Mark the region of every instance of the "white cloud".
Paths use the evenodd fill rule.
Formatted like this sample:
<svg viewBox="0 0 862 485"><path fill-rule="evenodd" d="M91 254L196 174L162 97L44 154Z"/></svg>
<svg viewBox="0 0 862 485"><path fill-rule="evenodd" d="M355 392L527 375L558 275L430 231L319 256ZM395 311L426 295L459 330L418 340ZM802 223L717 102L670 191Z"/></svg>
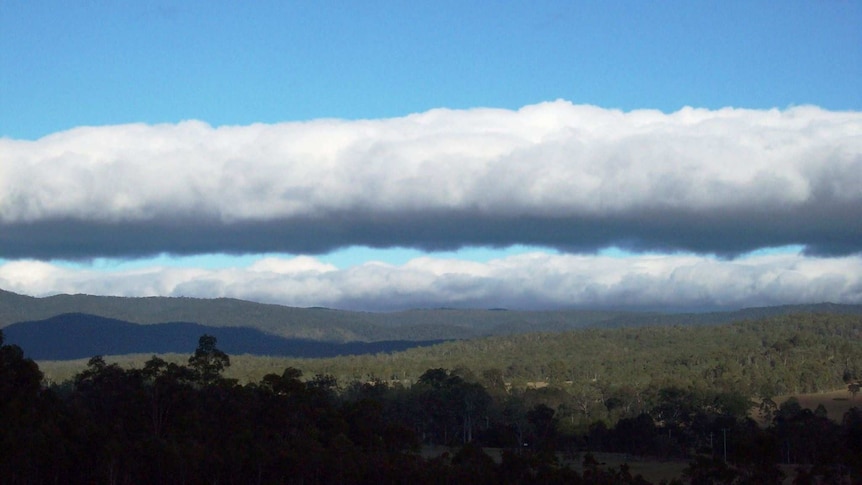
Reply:
<svg viewBox="0 0 862 485"><path fill-rule="evenodd" d="M316 273L323 273L338 270L334 265L323 263L314 258L305 256L300 256L291 259L287 259L272 257L267 257L259 260L250 266L249 270L264 273L271 273L281 275Z"/></svg>
<svg viewBox="0 0 862 485"><path fill-rule="evenodd" d="M32 141L0 139L0 230L10 235L0 246L6 257L97 257L111 250L110 237L118 239L111 256L162 252L322 252L349 245L416 247L525 244L594 248L628 241L654 247L737 253L768 245L801 244L837 247L825 250L845 254L862 250L862 113L828 111L808 106L779 110L685 109L669 114L648 110L624 112L558 101L528 106L516 111L496 109L436 110L400 118L355 121L319 120L301 123L213 127L199 121L157 125L141 124L78 128ZM556 225L587 225L589 230L553 231ZM193 228L189 223L224 232L214 235ZM81 232L64 247L62 242L77 226ZM606 224L608 235L587 235ZM86 239L96 229L107 231L107 235ZM462 218L453 228L442 222ZM738 233L746 226L750 241ZM433 228L423 232L409 224ZM543 230L529 229L538 222Z"/></svg>
<svg viewBox="0 0 862 485"><path fill-rule="evenodd" d="M244 267L203 270L171 267L157 267L128 270L75 269L36 261L14 261L0 265L0 287L14 292L40 296L61 293L80 293L127 296L161 296L230 297L296 306L326 306L351 309L384 310L436 306L532 308L586 307L659 308L677 309L724 308L778 304L832 302L862 304L862 257L820 258L794 254L754 255L731 261L710 257L686 255L642 255L626 257L590 256L536 252L499 258L484 263L422 257L400 265L371 262L340 270L310 257L283 258L269 257Z"/></svg>

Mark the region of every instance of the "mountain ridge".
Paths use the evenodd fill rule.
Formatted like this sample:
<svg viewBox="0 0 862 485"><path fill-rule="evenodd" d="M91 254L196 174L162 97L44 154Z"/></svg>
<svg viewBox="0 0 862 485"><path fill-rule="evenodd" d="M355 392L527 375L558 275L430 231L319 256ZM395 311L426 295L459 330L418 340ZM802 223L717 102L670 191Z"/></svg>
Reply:
<svg viewBox="0 0 862 485"><path fill-rule="evenodd" d="M128 297L79 295L58 295L40 298L22 295L0 289L0 329L19 322L44 320L55 316L70 313L81 313L143 325L171 322L189 322L217 328L230 327L249 327L274 336L329 342L366 342L408 340L414 341L460 339L533 332L550 332L597 326L606 327L655 325L692 325L715 324L801 312L862 314L862 305L825 303L746 308L730 311L687 313L640 312L616 310L571 310L437 309L417 309L383 313L364 312L315 307L301 308L226 298L207 299L183 297Z"/></svg>
<svg viewBox="0 0 862 485"><path fill-rule="evenodd" d="M237 355L243 354L313 358L368 354L401 351L412 347L432 345L445 340L355 342L339 343L287 338L271 335L249 327L211 327L189 322L169 322L145 325L80 313L66 313L43 320L19 322L2 328L6 343L18 345L23 348L27 357L37 360L70 360L102 355L193 353L202 334L215 335L220 349L230 354Z"/></svg>

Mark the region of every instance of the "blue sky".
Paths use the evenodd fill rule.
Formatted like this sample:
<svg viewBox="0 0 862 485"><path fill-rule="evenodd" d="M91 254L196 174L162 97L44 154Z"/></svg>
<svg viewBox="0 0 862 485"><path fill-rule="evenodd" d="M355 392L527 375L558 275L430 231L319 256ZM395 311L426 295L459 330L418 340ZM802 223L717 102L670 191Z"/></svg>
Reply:
<svg viewBox="0 0 862 485"><path fill-rule="evenodd" d="M858 175L862 69L862 3L845 1L717 2L117 2L6 2L0 3L0 138L0 286L32 295L72 292L141 295L231 296L289 304L388 310L419 305L519 307L612 306L693 308L818 301L862 302L862 282L853 273L860 263ZM744 281L754 291L727 293L700 272L705 267ZM599 206L566 192L565 180L574 189L593 191ZM199 180L218 169L221 181ZM703 280L678 282L681 273Z"/></svg>
<svg viewBox="0 0 862 485"><path fill-rule="evenodd" d="M558 99L626 110L646 108L674 111L685 106L767 108L806 104L841 110L862 108L861 7L858 2L837 1L715 2L597 2L253 2L34 2L10 1L2 5L2 135L30 139L77 126L198 119L215 125L314 119L323 117L356 118L394 117L441 107L454 108L495 107L515 109L528 104Z"/></svg>

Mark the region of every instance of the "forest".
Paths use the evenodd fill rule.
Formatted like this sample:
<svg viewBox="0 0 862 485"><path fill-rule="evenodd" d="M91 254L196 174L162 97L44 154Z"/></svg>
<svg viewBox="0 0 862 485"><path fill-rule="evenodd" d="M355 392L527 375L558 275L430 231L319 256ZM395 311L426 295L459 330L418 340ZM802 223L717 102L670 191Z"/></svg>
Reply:
<svg viewBox="0 0 862 485"><path fill-rule="evenodd" d="M824 406L806 410L795 399L779 400L779 396L844 388L849 404L855 404L862 374L862 318L854 315L796 314L715 326L671 326L581 330L494 337L453 342L396 353L321 359L276 359L226 355L212 336L203 335L191 357L153 356L127 366L96 355L68 380L49 379L18 345L0 345L0 475L5 483L550 483L651 483L625 465L608 466L594 459L596 453L619 453L626 457L688 463L678 483L781 483L791 469L794 483L862 482L862 410L852 405L841 415L830 415Z"/></svg>

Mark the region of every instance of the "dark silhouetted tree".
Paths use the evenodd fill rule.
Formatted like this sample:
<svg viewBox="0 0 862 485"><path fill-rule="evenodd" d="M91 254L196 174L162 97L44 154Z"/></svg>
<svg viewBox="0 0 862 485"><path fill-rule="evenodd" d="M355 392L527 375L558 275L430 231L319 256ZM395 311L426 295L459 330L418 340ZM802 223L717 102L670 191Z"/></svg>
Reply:
<svg viewBox="0 0 862 485"><path fill-rule="evenodd" d="M217 340L215 336L204 335L200 337L198 346L194 353L188 360L190 366L196 371L201 382L206 385L218 380L224 369L230 366L230 359L228 355L216 347Z"/></svg>

